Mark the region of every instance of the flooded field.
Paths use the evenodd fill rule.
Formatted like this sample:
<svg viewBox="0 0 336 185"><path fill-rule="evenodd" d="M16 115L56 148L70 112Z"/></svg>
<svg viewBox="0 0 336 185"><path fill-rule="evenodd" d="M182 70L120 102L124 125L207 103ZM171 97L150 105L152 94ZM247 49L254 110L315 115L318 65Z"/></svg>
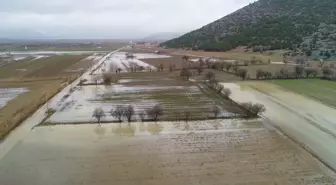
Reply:
<svg viewBox="0 0 336 185"><path fill-rule="evenodd" d="M319 102L319 101L297 94L270 83L258 82L248 82L235 84L229 83L224 83L224 86L232 90L231 98L236 101L241 102L249 102L249 101L261 103L266 106L267 110L264 114L264 118L280 129L287 135L293 138L315 154L323 161L336 170L336 162L335 158L336 154L336 127L336 119L335 121L336 110Z"/></svg>
<svg viewBox="0 0 336 185"><path fill-rule="evenodd" d="M105 72L115 72L120 68L122 73L123 72L130 72L132 65L136 66L140 66L144 69L142 70L146 70L150 69L155 71L156 67L148 64L140 60L141 59L162 58L169 58L170 56L154 54L146 53L137 53L133 54L135 58L129 59L128 60L125 56L126 52L118 52L108 58L107 59L101 67L92 74L98 75L101 74Z"/></svg>
<svg viewBox="0 0 336 185"><path fill-rule="evenodd" d="M37 127L23 140L14 147L0 162L0 185L94 185L112 185L164 184L168 185L203 184L209 185L230 184L234 185L243 184L254 184L309 185L322 184L327 185L335 183L332 173L314 159L308 153L286 138L265 128L258 120L247 122L236 120L196 122L185 123L181 122L143 123L125 124L110 124L99 126L95 125L67 126Z"/></svg>
<svg viewBox="0 0 336 185"><path fill-rule="evenodd" d="M23 88L0 88L0 109L4 107L9 101L15 98L21 94L29 91L27 90L29 89Z"/></svg>

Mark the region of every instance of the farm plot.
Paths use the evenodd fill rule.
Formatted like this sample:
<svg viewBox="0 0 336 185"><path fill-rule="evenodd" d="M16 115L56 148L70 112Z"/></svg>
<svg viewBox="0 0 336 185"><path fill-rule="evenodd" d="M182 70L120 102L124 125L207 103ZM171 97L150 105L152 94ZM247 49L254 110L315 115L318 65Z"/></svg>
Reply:
<svg viewBox="0 0 336 185"><path fill-rule="evenodd" d="M119 105L133 105L136 113L145 112L148 108L152 107L156 104L160 103L164 110L164 114L160 120L167 120L182 119L185 114L190 114L190 119L203 119L214 116L213 108L216 104L221 109L217 116L224 117L231 117L242 113L239 108L234 106L228 101L221 98L216 98L211 94L209 90L194 83L177 78L176 73L162 72L152 72L150 73L123 73L119 75L113 75L120 80L115 84L107 85L85 85L79 88L74 92L59 103L57 112L51 116L47 122L56 123L86 123L96 121L92 116L94 109L101 108L104 110L106 116L103 121L108 122L116 121L116 118L111 116L110 111L114 109ZM139 120L138 114L133 119Z"/></svg>
<svg viewBox="0 0 336 185"><path fill-rule="evenodd" d="M4 107L9 101L15 98L19 95L28 91L28 89L24 88L0 88L0 109Z"/></svg>
<svg viewBox="0 0 336 185"><path fill-rule="evenodd" d="M126 52L118 52L107 58L103 65L102 65L92 74L97 75L107 72L111 72L113 73L119 71L117 70L121 70L121 72L131 72L133 67L134 68L139 71L148 70L154 70L157 68L155 67L142 61L142 59L151 58L168 58L169 56L153 54L149 53L137 53L133 54L134 58L126 58Z"/></svg>
<svg viewBox="0 0 336 185"><path fill-rule="evenodd" d="M336 83L334 82L324 80L316 79L302 79L298 80L272 80L271 82L287 89L306 96L313 98L322 102L327 105L331 106L336 107Z"/></svg>
<svg viewBox="0 0 336 185"><path fill-rule="evenodd" d="M185 123L179 122L148 123L93 125L61 125L49 127L38 127L0 160L0 184L5 185L23 184L30 185L60 184L65 185L90 185L94 184L105 185L123 185L154 184L169 185L202 184L210 185L227 184L233 185L244 184L258 185L265 184L297 185L301 184L310 185L322 184L331 185L335 183L334 174L314 159L309 153L276 132L266 129L259 121L247 122L236 120L214 120L212 121L201 121Z"/></svg>

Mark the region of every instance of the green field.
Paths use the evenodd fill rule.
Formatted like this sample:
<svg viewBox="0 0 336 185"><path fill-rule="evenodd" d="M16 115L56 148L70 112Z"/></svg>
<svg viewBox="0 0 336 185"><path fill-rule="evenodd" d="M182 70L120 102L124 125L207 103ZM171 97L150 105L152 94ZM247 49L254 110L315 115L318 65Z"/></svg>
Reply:
<svg viewBox="0 0 336 185"><path fill-rule="evenodd" d="M336 107L336 83L331 81L315 79L305 79L301 80L277 80L269 81L275 84L295 92L311 97L331 106Z"/></svg>

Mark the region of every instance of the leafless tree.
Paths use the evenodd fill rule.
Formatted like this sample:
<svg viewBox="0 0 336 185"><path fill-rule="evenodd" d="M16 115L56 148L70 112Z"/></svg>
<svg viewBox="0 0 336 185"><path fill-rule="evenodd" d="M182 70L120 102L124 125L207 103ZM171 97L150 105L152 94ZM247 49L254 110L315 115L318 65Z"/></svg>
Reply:
<svg viewBox="0 0 336 185"><path fill-rule="evenodd" d="M317 70L315 68L307 67L308 68L304 68L305 73L307 78L311 75L316 76Z"/></svg>
<svg viewBox="0 0 336 185"><path fill-rule="evenodd" d="M204 70L203 66L199 65L195 68L197 69L199 76Z"/></svg>
<svg viewBox="0 0 336 185"><path fill-rule="evenodd" d="M176 67L174 64L169 64L169 68L170 72L174 71Z"/></svg>
<svg viewBox="0 0 336 185"><path fill-rule="evenodd" d="M175 117L176 122L177 121L180 121L181 114L179 114L181 113L177 111L173 113Z"/></svg>
<svg viewBox="0 0 336 185"><path fill-rule="evenodd" d="M158 118L163 115L163 109L161 105L162 104L157 104L151 108L150 107L147 111L147 115L155 121L157 121Z"/></svg>
<svg viewBox="0 0 336 185"><path fill-rule="evenodd" d="M185 55L182 57L182 60L188 61L189 60L189 56Z"/></svg>
<svg viewBox="0 0 336 185"><path fill-rule="evenodd" d="M98 84L99 79L98 76L92 76L92 80L95 85L97 86Z"/></svg>
<svg viewBox="0 0 336 185"><path fill-rule="evenodd" d="M330 68L335 68L335 64L333 63L331 63L330 66Z"/></svg>
<svg viewBox="0 0 336 185"><path fill-rule="evenodd" d="M218 93L221 93L223 90L224 89L224 85L220 84L218 84L216 88Z"/></svg>
<svg viewBox="0 0 336 185"><path fill-rule="evenodd" d="M245 69L238 69L237 74L238 72L238 76L240 76L244 81L247 75L247 70Z"/></svg>
<svg viewBox="0 0 336 185"><path fill-rule="evenodd" d="M180 73L180 76L184 77L186 80L189 80L190 76L192 76L191 70L190 72L189 69L185 68L183 68Z"/></svg>
<svg viewBox="0 0 336 185"><path fill-rule="evenodd" d="M227 98L225 99L229 99L229 98L232 93L232 91L228 88L224 88L223 91L223 95Z"/></svg>
<svg viewBox="0 0 336 185"><path fill-rule="evenodd" d="M324 66L325 62L323 59L320 59L319 62L319 67L322 68Z"/></svg>
<svg viewBox="0 0 336 185"><path fill-rule="evenodd" d="M295 68L296 77L300 77L302 74L304 70L303 66L297 65Z"/></svg>
<svg viewBox="0 0 336 185"><path fill-rule="evenodd" d="M280 71L280 74L282 78L288 78L289 76L289 72L286 68L282 68Z"/></svg>
<svg viewBox="0 0 336 185"><path fill-rule="evenodd" d="M253 104L250 102L246 103L242 103L241 106L244 107L246 115L246 116L251 117L256 117L261 113L265 112L266 110L265 106L261 104Z"/></svg>
<svg viewBox="0 0 336 185"><path fill-rule="evenodd" d="M232 65L232 63L228 62L226 62L224 67L226 67L224 68L228 71L231 69Z"/></svg>
<svg viewBox="0 0 336 185"><path fill-rule="evenodd" d="M118 105L115 110L112 110L110 111L111 115L112 116L116 118L120 123L122 122L122 118L124 109L124 107L120 105Z"/></svg>
<svg viewBox="0 0 336 185"><path fill-rule="evenodd" d="M327 67L323 67L322 69L322 73L325 78L327 78L333 75L333 70L331 68Z"/></svg>
<svg viewBox="0 0 336 185"><path fill-rule="evenodd" d="M184 114L185 122L188 122L190 120L191 114L189 111L185 111Z"/></svg>
<svg viewBox="0 0 336 185"><path fill-rule="evenodd" d="M122 70L123 69L119 68L117 70L119 74L120 74L120 73Z"/></svg>
<svg viewBox="0 0 336 185"><path fill-rule="evenodd" d="M134 108L132 105L128 105L127 107L124 107L122 113L123 111L123 116L127 119L129 123L132 121L132 117L133 117L135 113Z"/></svg>
<svg viewBox="0 0 336 185"><path fill-rule="evenodd" d="M216 117L220 114L221 110L218 106L213 106L212 111L213 113L215 118L218 118Z"/></svg>
<svg viewBox="0 0 336 185"><path fill-rule="evenodd" d="M110 85L112 82L112 74L110 73L103 73L103 77L102 75L103 79L103 83L106 85Z"/></svg>
<svg viewBox="0 0 336 185"><path fill-rule="evenodd" d="M138 115L140 118L143 123L145 119L145 113L144 112L140 112L139 114L138 112Z"/></svg>
<svg viewBox="0 0 336 185"><path fill-rule="evenodd" d="M206 76L206 79L210 81L210 80L215 78L215 73L211 71L207 72L205 76Z"/></svg>
<svg viewBox="0 0 336 185"><path fill-rule="evenodd" d="M100 124L101 119L106 116L102 108L96 108L93 112L93 113L92 117L96 118L98 123Z"/></svg>
<svg viewBox="0 0 336 185"><path fill-rule="evenodd" d="M164 65L161 63L158 68L159 68L160 71L163 71L164 69Z"/></svg>

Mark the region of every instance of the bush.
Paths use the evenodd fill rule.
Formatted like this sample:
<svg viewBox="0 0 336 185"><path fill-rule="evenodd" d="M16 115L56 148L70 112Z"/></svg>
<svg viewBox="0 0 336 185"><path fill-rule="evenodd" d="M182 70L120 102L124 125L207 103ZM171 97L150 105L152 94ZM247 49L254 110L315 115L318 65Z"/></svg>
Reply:
<svg viewBox="0 0 336 185"><path fill-rule="evenodd" d="M206 76L206 79L210 81L210 80L215 78L215 73L211 71L207 72L205 76Z"/></svg>
<svg viewBox="0 0 336 185"><path fill-rule="evenodd" d="M151 108L150 107L147 111L147 115L155 121L157 121L159 117L163 115L163 109L161 105L162 104L157 104Z"/></svg>
<svg viewBox="0 0 336 185"><path fill-rule="evenodd" d="M241 106L244 107L246 116L249 117L258 117L259 114L265 112L266 110L265 106L261 104L253 104L250 102L246 103L242 103Z"/></svg>
<svg viewBox="0 0 336 185"><path fill-rule="evenodd" d="M240 76L244 81L247 75L247 70L245 69L238 69L237 74L238 72L238 76Z"/></svg>
<svg viewBox="0 0 336 185"><path fill-rule="evenodd" d="M110 85L112 82L112 74L110 73L104 73L102 77L103 77L103 83L106 85Z"/></svg>
<svg viewBox="0 0 336 185"><path fill-rule="evenodd" d="M223 95L227 98L225 99L229 99L229 97L232 93L232 91L230 89L226 88L223 89Z"/></svg>

